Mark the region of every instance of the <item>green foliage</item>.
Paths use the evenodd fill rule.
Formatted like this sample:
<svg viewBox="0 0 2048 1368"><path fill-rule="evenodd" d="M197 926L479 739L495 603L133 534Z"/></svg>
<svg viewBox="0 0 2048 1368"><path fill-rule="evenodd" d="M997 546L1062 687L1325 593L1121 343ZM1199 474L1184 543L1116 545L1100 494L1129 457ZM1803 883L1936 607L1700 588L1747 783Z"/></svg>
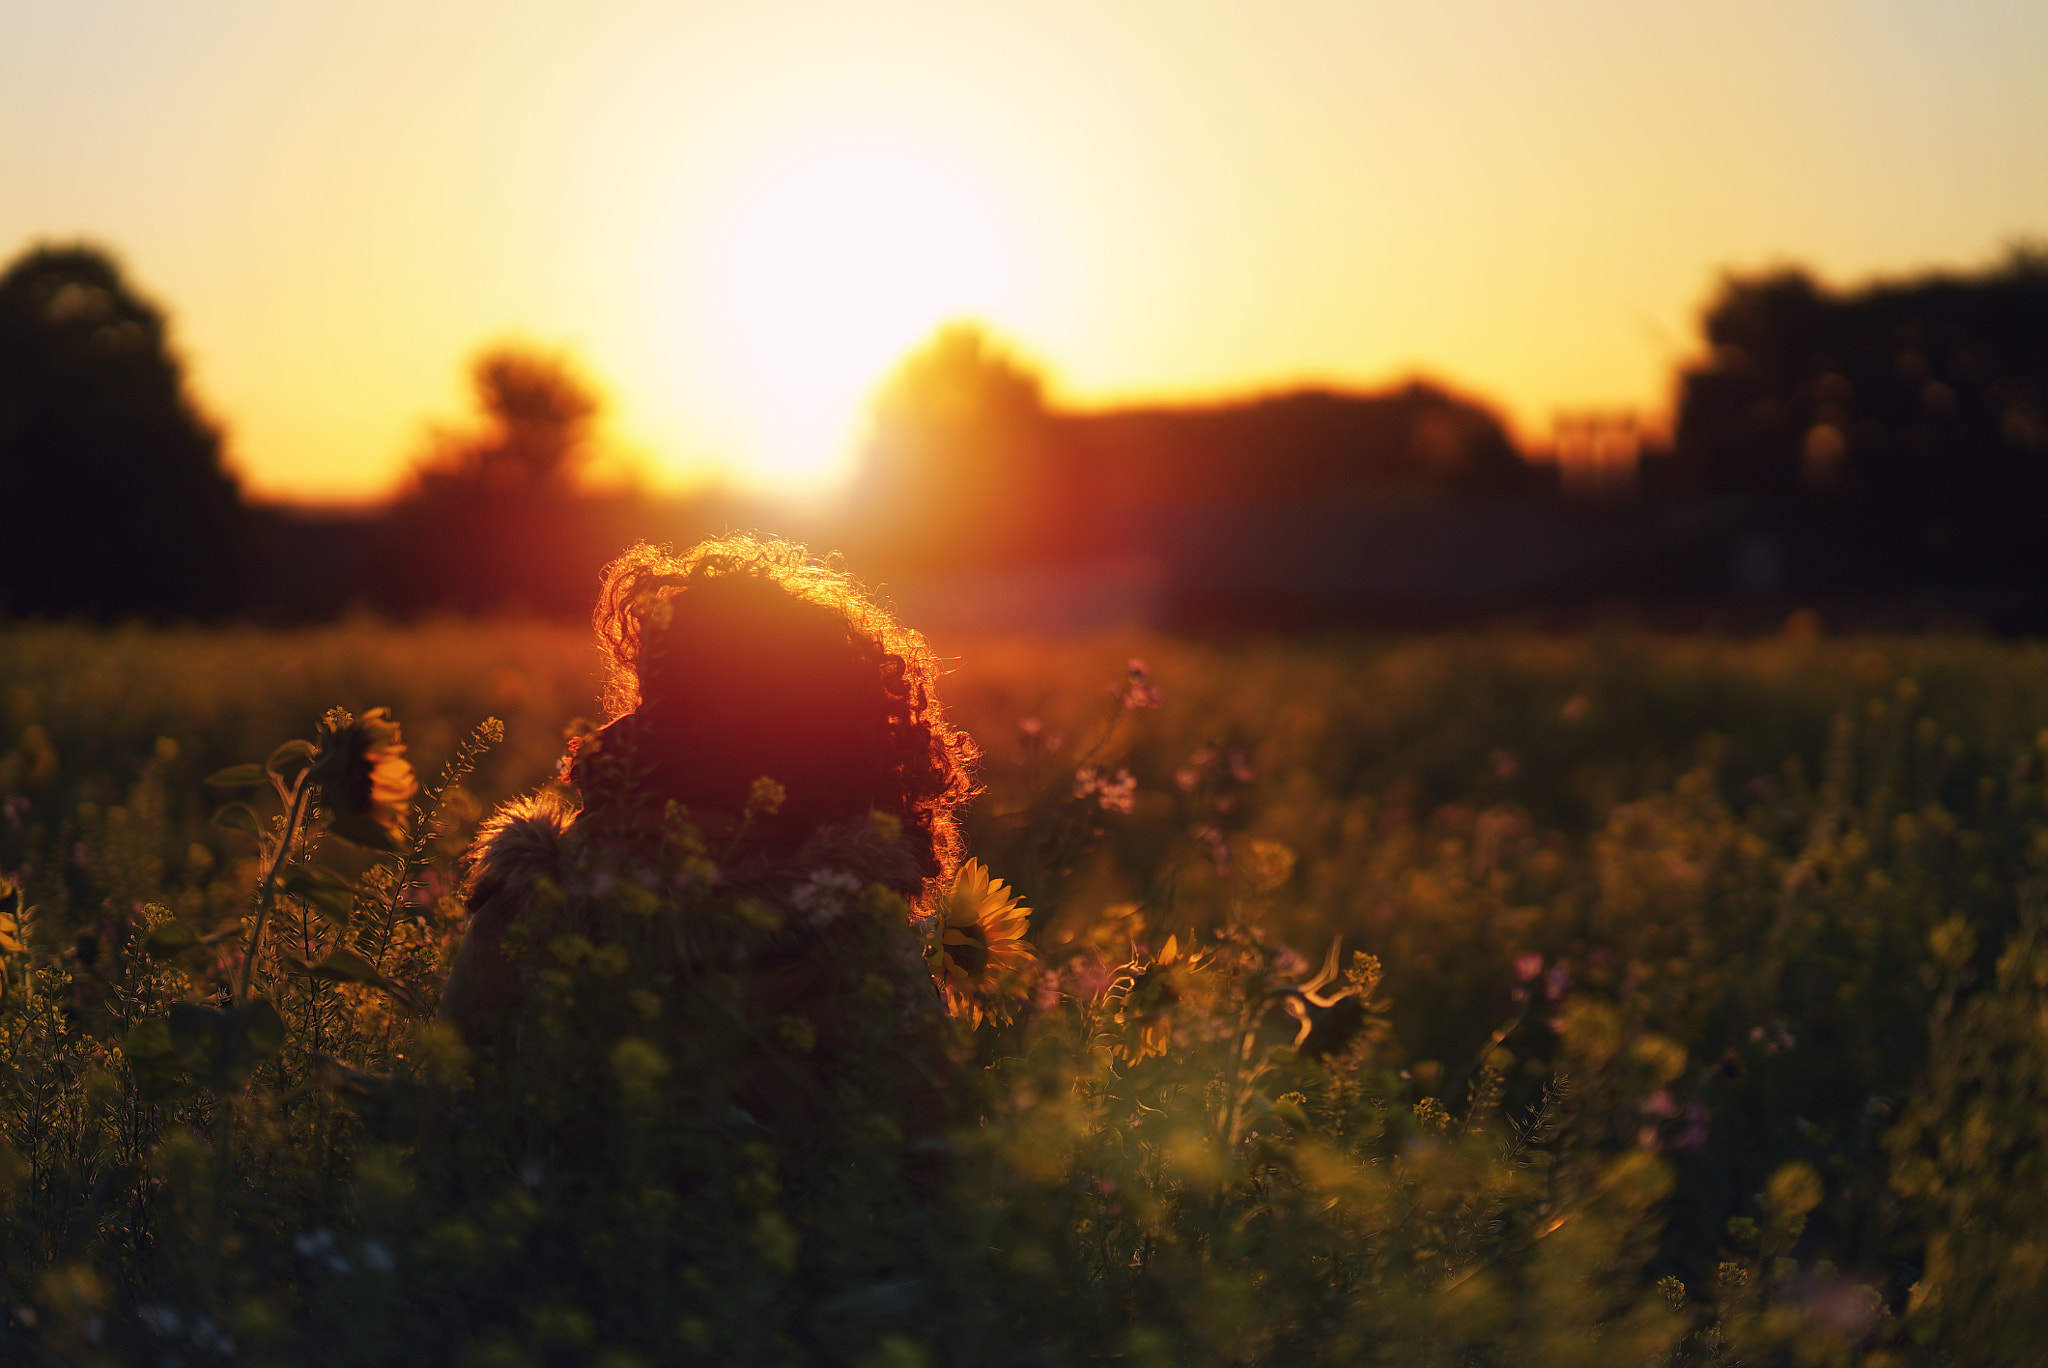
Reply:
<svg viewBox="0 0 2048 1368"><path fill-rule="evenodd" d="M2048 652L1968 641L1672 643L1625 637L1208 647L1148 640L1149 668L1102 644L989 643L965 651L948 695L990 754L972 846L1031 906L1041 968L1015 1012L959 1034L954 1118L942 1138L919 1128L875 1014L756 1020L739 973L681 950L771 914L717 893L704 844L675 829L677 881L615 880L572 921L531 925L512 948L535 985L514 1054L474 1056L432 1014L461 925L452 865L487 802L542 782L593 673L581 639L521 628L384 631L366 624L299 636L10 629L0 710L0 1355L48 1362L865 1363L2010 1363L2038 1344L2048 1185L2044 1154ZM322 714L321 690L395 701L432 780L386 849L328 840L331 741L274 744ZM860 988L902 901L869 889L843 915L847 992Z"/></svg>

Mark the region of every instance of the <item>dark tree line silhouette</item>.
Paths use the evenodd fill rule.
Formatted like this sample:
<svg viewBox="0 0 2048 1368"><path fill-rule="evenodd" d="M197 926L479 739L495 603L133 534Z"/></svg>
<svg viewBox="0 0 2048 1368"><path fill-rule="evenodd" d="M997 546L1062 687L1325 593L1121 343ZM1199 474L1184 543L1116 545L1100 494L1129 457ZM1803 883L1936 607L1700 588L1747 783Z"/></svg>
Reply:
<svg viewBox="0 0 2048 1368"><path fill-rule="evenodd" d="M473 430L437 432L388 514L370 591L382 607L411 611L435 607L467 612L502 609L568 616L588 606L598 569L621 544L605 525L610 508L581 494L578 478L589 457L601 404L593 388L566 359L504 345L479 354L470 371L480 423Z"/></svg>
<svg viewBox="0 0 2048 1368"><path fill-rule="evenodd" d="M1048 403L1042 378L975 327L956 324L907 360L879 396L860 483L851 500L846 533L877 565L914 570L1041 561L1114 552L1163 510L1261 507L1364 497L1470 498L1531 495L1543 486L1544 475L1521 458L1496 416L1477 404L1420 381L1377 395L1311 390L1194 407L1148 406L1088 412L1059 411Z"/></svg>
<svg viewBox="0 0 2048 1368"><path fill-rule="evenodd" d="M1668 481L1680 491L1746 496L1768 507L1797 563L1789 570L1804 586L1891 592L1983 585L2044 586L2048 566L2048 251L2022 247L1991 270L1974 275L1939 274L1845 292L1829 291L1798 270L1729 280L1704 318L1709 359L1684 374Z"/></svg>
<svg viewBox="0 0 2048 1368"><path fill-rule="evenodd" d="M603 411L597 391L565 358L510 344L483 351L473 363L474 421L431 433L406 484L385 508L349 515L246 506L221 459L221 437L192 404L161 314L127 284L112 257L86 245L34 248L0 276L0 484L11 527L0 543L0 611L9 615L310 618L358 606L388 613L515 611L574 617L586 612L599 567L633 539L682 542L737 527L774 528L841 549L862 573L899 582L1148 557L1177 603L1204 605L1170 622L1436 621L1553 603L1846 596L1949 602L2000 627L2048 628L2048 251L2019 248L1994 268L1833 291L1797 270L1728 279L1703 317L1707 356L1682 373L1672 446L1648 456L1627 495L1584 505L1550 465L1526 459L1485 405L1420 380L1375 394L1306 390L1228 403L1076 411L1055 405L1040 374L975 327L949 327L905 361L877 398L860 476L835 511L821 516L710 493L683 500L591 491L584 477Z"/></svg>
<svg viewBox="0 0 2048 1368"><path fill-rule="evenodd" d="M244 605L252 566L250 528L236 483L223 466L220 433L192 405L160 312L128 286L114 260L95 248L72 245L33 248L0 275L0 504L9 516L0 540L0 610L13 615L216 616Z"/></svg>

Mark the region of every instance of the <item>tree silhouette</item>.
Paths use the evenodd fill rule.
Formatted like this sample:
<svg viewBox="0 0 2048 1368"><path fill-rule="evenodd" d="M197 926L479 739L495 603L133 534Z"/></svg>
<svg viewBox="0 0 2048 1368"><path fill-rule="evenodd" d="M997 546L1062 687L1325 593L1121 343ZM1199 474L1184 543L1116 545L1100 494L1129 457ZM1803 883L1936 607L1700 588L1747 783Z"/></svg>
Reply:
<svg viewBox="0 0 2048 1368"><path fill-rule="evenodd" d="M1814 577L1869 588L2044 580L2041 522L2048 516L2048 252L2020 246L1996 267L1973 275L1935 274L1836 293L1799 271L1728 280L1704 318L1710 357L1683 375L1676 439L1677 475L1694 489L1753 496L1789 509L1803 538L1824 530L1832 540L1810 558Z"/></svg>
<svg viewBox="0 0 2048 1368"><path fill-rule="evenodd" d="M162 314L130 290L113 258L94 246L45 246L29 250L0 277L0 501L10 512L8 532L0 540L0 608L15 614L214 616L241 606L249 533L235 482L222 468L220 435L199 415L186 392L181 364L168 347Z"/></svg>
<svg viewBox="0 0 2048 1368"><path fill-rule="evenodd" d="M485 424L480 432L438 434L434 446L415 470L416 497L472 497L477 495L523 498L566 493L587 456L593 423L602 408L596 394L565 359L507 344L484 351L472 365L471 381Z"/></svg>
<svg viewBox="0 0 2048 1368"><path fill-rule="evenodd" d="M1057 547L1060 523L1082 511L1066 507L1061 476L1065 453L1057 444L1040 377L973 324L948 325L900 364L873 401L871 435L864 453L864 469L854 496L871 546L862 548L867 557L892 565L907 563L959 564L1005 559Z"/></svg>
<svg viewBox="0 0 2048 1368"><path fill-rule="evenodd" d="M437 431L390 515L391 545L381 558L378 601L401 612L441 609L581 614L589 608L597 571L618 548L620 500L595 500L579 487L578 477L592 452L596 422L602 406L595 390L564 357L515 344L499 344L479 354L469 372L480 421L474 428Z"/></svg>
<svg viewBox="0 0 2048 1368"><path fill-rule="evenodd" d="M1063 411L1048 404L1043 379L974 325L953 325L903 361L875 402L857 522L871 543L862 553L894 570L1066 561L1133 551L1168 509L1317 504L1389 496L1451 499L1530 496L1539 484L1496 416L1481 405L1419 380L1379 394L1304 390L1208 404Z"/></svg>

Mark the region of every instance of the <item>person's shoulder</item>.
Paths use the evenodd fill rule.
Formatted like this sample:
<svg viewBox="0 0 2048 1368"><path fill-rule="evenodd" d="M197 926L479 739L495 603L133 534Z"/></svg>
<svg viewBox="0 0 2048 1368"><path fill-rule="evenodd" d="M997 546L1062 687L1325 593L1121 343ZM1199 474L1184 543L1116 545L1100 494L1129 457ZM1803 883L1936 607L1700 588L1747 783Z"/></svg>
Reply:
<svg viewBox="0 0 2048 1368"><path fill-rule="evenodd" d="M560 867L563 843L578 813L562 793L550 787L503 803L482 823L466 860L466 885L472 905L500 888L526 886L541 876L553 876Z"/></svg>

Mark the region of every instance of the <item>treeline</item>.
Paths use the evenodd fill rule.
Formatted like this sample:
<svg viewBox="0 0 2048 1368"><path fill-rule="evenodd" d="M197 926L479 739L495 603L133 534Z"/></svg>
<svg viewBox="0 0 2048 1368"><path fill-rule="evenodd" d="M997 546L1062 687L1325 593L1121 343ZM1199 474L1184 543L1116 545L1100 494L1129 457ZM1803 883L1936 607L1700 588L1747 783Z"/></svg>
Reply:
<svg viewBox="0 0 2048 1368"><path fill-rule="evenodd" d="M355 515L247 506L221 463L221 434L190 402L160 315L95 248L40 247L0 276L0 489L17 529L0 550L0 610L14 616L325 618L356 606L394 615L497 610L580 617L602 563L637 537L681 542L738 526L777 530L841 549L862 573L898 582L1143 564L1147 615L1164 626L1464 620L1513 610L1603 603L1918 604L2012 629L2048 628L2048 560L2037 549L2048 506L2048 253L2021 248L1993 268L1833 291L1799 271L1727 279L1704 317L1705 357L1682 372L1671 444L1631 456L1621 478L1589 486L1545 452L1522 452L1486 405L1420 380L1379 394L1303 391L1215 405L1072 412L1049 402L1042 377L974 327L950 327L905 362L877 398L860 475L832 510L806 513L712 491L681 500L592 490L586 475L601 413L592 388L564 358L501 348L476 360L473 426L438 434L389 504Z"/></svg>
<svg viewBox="0 0 2048 1368"><path fill-rule="evenodd" d="M220 431L190 403L179 363L166 346L163 316L126 285L113 261L97 251L75 247L32 250L0 277L0 502L8 524L0 537L0 607L12 613L115 615L216 615L240 607L254 569L255 533L235 483L222 468Z"/></svg>
<svg viewBox="0 0 2048 1368"><path fill-rule="evenodd" d="M1523 460L1494 414L1437 386L1419 382L1380 394L1305 391L1201 407L1149 407L1070 413L1048 403L1041 378L974 327L955 325L908 359L878 397L861 477L846 501L844 535L875 563L904 574L1097 557L1148 544L1161 517L1222 508L1251 517L1276 505L1370 497L1472 498L1535 495L1545 490L1545 472Z"/></svg>
<svg viewBox="0 0 2048 1368"><path fill-rule="evenodd" d="M628 492L593 494L582 477L593 450L599 405L593 389L564 358L504 347L480 355L472 369L477 415L472 427L437 433L393 499L377 509L342 512L250 504L222 463L222 430L193 404L160 311L127 282L111 256L87 245L33 249L0 276L0 504L10 511L8 534L0 539L0 612L10 616L305 621L361 609L396 615L495 611L571 617L587 613L600 566L636 538L690 539L730 512L709 498L677 504Z"/></svg>
<svg viewBox="0 0 2048 1368"><path fill-rule="evenodd" d="M2019 248L1994 269L1975 275L1937 274L1845 292L1829 291L1798 270L1728 283L1703 320L1709 358L1683 374L1674 450L1653 476L1672 493L1740 496L1761 505L1758 525L1785 547L1785 579L1811 589L1924 594L2001 588L2030 596L2037 616L2048 567L2043 529L2048 513L2048 250Z"/></svg>

